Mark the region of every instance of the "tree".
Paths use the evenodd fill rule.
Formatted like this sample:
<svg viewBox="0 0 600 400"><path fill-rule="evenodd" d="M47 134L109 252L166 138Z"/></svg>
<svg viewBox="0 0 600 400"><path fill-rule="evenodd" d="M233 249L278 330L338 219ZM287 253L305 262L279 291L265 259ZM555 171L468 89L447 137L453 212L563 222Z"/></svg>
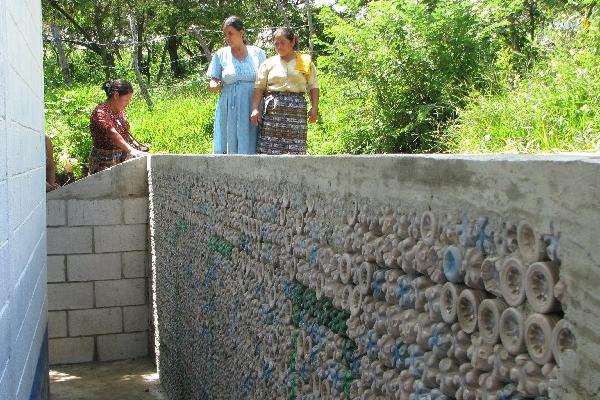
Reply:
<svg viewBox="0 0 600 400"><path fill-rule="evenodd" d="M83 0L75 2L67 0L44 0L43 5L45 14L49 20L63 20L69 24L65 34L65 42L82 46L96 53L101 59L106 78L111 77L115 66L115 59L118 49L118 41L123 35L125 24L123 17L125 12L123 4L105 0Z"/></svg>

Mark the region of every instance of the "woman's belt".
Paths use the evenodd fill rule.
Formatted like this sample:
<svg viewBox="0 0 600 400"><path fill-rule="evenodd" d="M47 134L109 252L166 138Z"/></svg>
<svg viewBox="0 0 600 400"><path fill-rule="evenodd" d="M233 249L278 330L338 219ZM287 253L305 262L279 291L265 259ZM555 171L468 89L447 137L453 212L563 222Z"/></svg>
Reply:
<svg viewBox="0 0 600 400"><path fill-rule="evenodd" d="M269 92L264 93L264 106L263 110L265 114L268 109L276 109L283 103L286 108L289 107L299 109L306 108L306 101L303 93L297 92Z"/></svg>
<svg viewBox="0 0 600 400"><path fill-rule="evenodd" d="M273 96L277 95L296 96L300 96L304 97L305 92L297 92L279 91L265 91L264 93L264 97L270 96L273 95Z"/></svg>

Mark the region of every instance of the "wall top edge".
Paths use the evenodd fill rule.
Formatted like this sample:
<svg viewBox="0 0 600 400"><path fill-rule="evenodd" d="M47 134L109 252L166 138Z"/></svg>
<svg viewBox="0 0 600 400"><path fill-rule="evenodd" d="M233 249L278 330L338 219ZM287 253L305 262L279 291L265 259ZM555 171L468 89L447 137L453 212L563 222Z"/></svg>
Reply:
<svg viewBox="0 0 600 400"><path fill-rule="evenodd" d="M373 202L417 210L453 210L474 215L500 216L516 220L527 219L548 229L551 222L557 231L573 231L584 225L592 234L582 240L588 248L595 249L590 240L600 234L597 224L589 224L599 218L598 199L600 192L599 156L569 155L546 156L498 155L407 155L322 157L300 156L186 156L156 155L151 157L150 164L153 186L149 189L154 192L165 187L165 180L185 181L190 179L211 180L223 188L243 188L260 193L272 193L284 188L300 194L334 193L336 199L367 204Z"/></svg>
<svg viewBox="0 0 600 400"><path fill-rule="evenodd" d="M192 154L157 154L149 156L155 159L171 159L175 158L192 159L196 158L203 159L219 159L221 160L230 159L291 160L289 159L304 160L309 160L313 159L324 160L375 160L380 159L384 160L395 159L422 159L445 160L488 161L529 161L562 162L580 161L596 163L600 163L600 153L555 153L551 154L533 154L529 155L517 154L377 154L355 155L281 155L277 156L265 155L238 155Z"/></svg>
<svg viewBox="0 0 600 400"><path fill-rule="evenodd" d="M73 183L64 186L47 194L47 200L78 199L86 200L91 199L116 198L147 196L148 192L148 183L147 170L148 157L142 157L119 164L111 168L81 179Z"/></svg>

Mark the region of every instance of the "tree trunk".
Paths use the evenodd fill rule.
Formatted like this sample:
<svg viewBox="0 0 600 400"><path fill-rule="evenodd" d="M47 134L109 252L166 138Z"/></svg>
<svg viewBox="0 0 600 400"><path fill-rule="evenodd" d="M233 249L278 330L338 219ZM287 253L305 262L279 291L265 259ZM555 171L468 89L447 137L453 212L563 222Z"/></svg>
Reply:
<svg viewBox="0 0 600 400"><path fill-rule="evenodd" d="M529 15L529 34L532 45L535 39L536 21L536 5L535 0L529 0L527 3Z"/></svg>
<svg viewBox="0 0 600 400"><path fill-rule="evenodd" d="M136 33L137 39L137 56L140 70L142 74L146 76L146 80L150 81L150 55L146 61L143 56L143 48L142 44L143 42L145 23L145 19L143 15L142 18L137 21Z"/></svg>
<svg viewBox="0 0 600 400"><path fill-rule="evenodd" d="M175 77L182 77L182 70L177 50L178 50L178 39L176 35L176 31L174 28L170 28L170 35L167 40L167 50L169 55L171 71Z"/></svg>
<svg viewBox="0 0 600 400"><path fill-rule="evenodd" d="M115 59L113 54L108 51L106 46L102 46L100 51L100 55L102 59L103 67L105 74L105 79L108 80L112 78L114 74L115 68Z"/></svg>
<svg viewBox="0 0 600 400"><path fill-rule="evenodd" d="M51 30L53 38L53 42L56 48L63 78L65 84L68 88L72 88L72 82L69 68L67 60L65 54L62 39L57 25L53 24L51 26Z"/></svg>
<svg viewBox="0 0 600 400"><path fill-rule="evenodd" d="M81 45L89 49L101 57L105 73L106 79L110 78L114 69L114 55L109 52L106 45L98 45L95 41L93 35L86 29L79 24L76 19L58 4L56 0L47 0L51 7L57 10L66 20L70 22L75 29L82 35L85 41L71 40L72 43ZM103 30L101 25L102 17L98 14L102 13L97 7L96 12L96 16L95 20L99 38L101 39Z"/></svg>
<svg viewBox="0 0 600 400"><path fill-rule="evenodd" d="M129 19L132 37L134 44L134 48L132 53L133 61L133 66L137 80L141 90L141 92L148 106L149 110L152 110L153 105L146 85L141 74L139 67L139 62L138 57L140 44L136 41L137 37L135 17L131 10L129 14Z"/></svg>
<svg viewBox="0 0 600 400"><path fill-rule="evenodd" d="M100 52L103 62L103 66L105 73L106 80L113 78L115 74L115 55L111 53L108 41L112 39L113 35L106 33L103 24L105 20L106 10L102 8L100 2L94 2L94 11L93 18L96 32L99 43Z"/></svg>
<svg viewBox="0 0 600 400"><path fill-rule="evenodd" d="M164 68L167 51L168 44L165 44L161 55L161 59L159 67L159 70L157 74L156 80L158 83L161 79L164 72Z"/></svg>
<svg viewBox="0 0 600 400"><path fill-rule="evenodd" d="M278 0L277 3L278 4L278 8L282 16L284 22L287 27L291 27L290 21L286 13L282 0Z"/></svg>
<svg viewBox="0 0 600 400"><path fill-rule="evenodd" d="M195 26L193 26L189 28L196 38L202 51L203 51L204 55L209 63L210 63L212 56L207 42L199 27Z"/></svg>
<svg viewBox="0 0 600 400"><path fill-rule="evenodd" d="M312 17L312 7L311 0L305 0L305 5L307 12L307 18L309 29L308 38L309 48L309 52L311 56L312 59L313 56L313 45L312 36L314 31L314 27Z"/></svg>

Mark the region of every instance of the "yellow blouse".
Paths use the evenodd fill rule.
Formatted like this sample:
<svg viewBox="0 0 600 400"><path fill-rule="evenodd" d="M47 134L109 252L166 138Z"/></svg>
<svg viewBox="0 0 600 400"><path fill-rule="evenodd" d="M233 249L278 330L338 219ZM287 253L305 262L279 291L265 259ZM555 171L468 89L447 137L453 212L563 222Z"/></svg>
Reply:
<svg viewBox="0 0 600 400"><path fill-rule="evenodd" d="M314 63L310 63L308 78L296 68L297 59L295 58L288 62L285 61L278 55L266 59L260 66L256 76L255 87L266 91L303 93L319 87Z"/></svg>

